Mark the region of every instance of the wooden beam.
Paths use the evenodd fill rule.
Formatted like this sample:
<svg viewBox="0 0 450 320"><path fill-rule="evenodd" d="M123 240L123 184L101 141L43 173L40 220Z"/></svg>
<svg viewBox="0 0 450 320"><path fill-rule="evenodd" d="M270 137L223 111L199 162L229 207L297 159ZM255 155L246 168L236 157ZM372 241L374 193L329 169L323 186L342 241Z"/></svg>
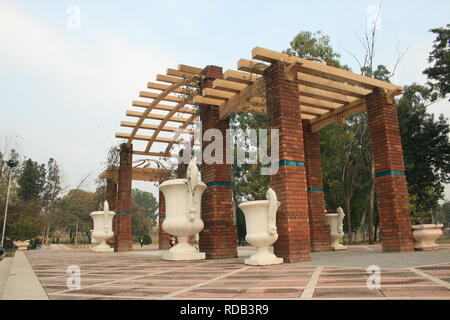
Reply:
<svg viewBox="0 0 450 320"><path fill-rule="evenodd" d="M161 95L159 94L151 92L141 91L139 93L139 97L145 98L156 99ZM166 101L174 102L178 103L182 101L182 100L180 97L176 96L172 96L166 95L166 96L161 99L161 100Z"/></svg>
<svg viewBox="0 0 450 320"><path fill-rule="evenodd" d="M203 69L195 67L182 64L179 64L178 67L178 71L187 73L196 74L200 74L200 73Z"/></svg>
<svg viewBox="0 0 450 320"><path fill-rule="evenodd" d="M145 117L149 119L159 120L163 120L165 119L167 115L158 114L152 113L150 113ZM136 117L140 118L143 114L142 112L128 111L126 111L126 116L132 117ZM184 123L188 118L176 117L171 117L169 121L174 122Z"/></svg>
<svg viewBox="0 0 450 320"><path fill-rule="evenodd" d="M298 78L297 82L314 88L321 89L337 93L354 97L361 97L365 96L371 92L371 90L359 87L353 86L348 84L327 79L320 77L314 76L304 73L298 73Z"/></svg>
<svg viewBox="0 0 450 320"><path fill-rule="evenodd" d="M237 64L237 66L238 70L245 71L245 72L263 75L264 71L268 66L269 65L260 62L248 60L246 59L240 59Z"/></svg>
<svg viewBox="0 0 450 320"><path fill-rule="evenodd" d="M294 56L266 49L259 47L255 47L252 51L252 58L254 59L272 63L273 61L278 60L289 64L297 62L301 63L300 71L319 76L321 76L330 79L344 82L365 87L369 89L373 89L377 87L393 90L403 89L402 87L382 81L360 75L341 69L314 62Z"/></svg>
<svg viewBox="0 0 450 320"><path fill-rule="evenodd" d="M314 88L321 89L345 95L356 97L361 97L369 94L371 90L351 85L344 83L331 80L320 77L315 76L304 73L298 73L298 83L306 85ZM238 69L245 72L254 73L262 75L264 71L268 66L268 65L260 62L243 59L238 60Z"/></svg>
<svg viewBox="0 0 450 320"><path fill-rule="evenodd" d="M169 126L164 126L161 130L161 131L170 132L176 132L180 131L184 133L191 134L193 133L193 130L180 128ZM158 125L145 123L140 124L140 129L152 130L156 130L158 127ZM137 123L135 122L123 121L119 124L123 127L130 127L132 128L136 127Z"/></svg>
<svg viewBox="0 0 450 320"><path fill-rule="evenodd" d="M332 92L303 85L299 85L299 91L300 95L323 100L338 103L348 103L355 100L356 98Z"/></svg>
<svg viewBox="0 0 450 320"><path fill-rule="evenodd" d="M208 98L201 96L197 96L199 95L195 96L194 95L193 102L195 104L200 104L215 105L217 106L223 103L224 102L223 100Z"/></svg>
<svg viewBox="0 0 450 320"><path fill-rule="evenodd" d="M220 113L219 118L224 119L228 117L231 113L237 110L244 110L250 107L254 102L250 99L255 98L253 90L255 88L252 86L259 86L261 81L265 80L261 77L251 86L247 86L238 93L231 97L225 102L220 105L219 112Z"/></svg>
<svg viewBox="0 0 450 320"><path fill-rule="evenodd" d="M172 92L178 88L184 86L191 79L189 78L187 79L182 79L178 80L173 84L166 90L162 92L152 101L150 106L142 113L141 113L139 118L137 122L137 126L133 129L131 134L127 142L127 146L131 145L133 138L137 133L139 127L150 114L150 111L151 113L153 107L157 105Z"/></svg>
<svg viewBox="0 0 450 320"><path fill-rule="evenodd" d="M180 78L176 77L174 77L166 75L157 74L156 79L157 81L171 83L173 84L179 82L180 80Z"/></svg>
<svg viewBox="0 0 450 320"><path fill-rule="evenodd" d="M313 132L317 132L323 127L333 122L338 118L342 119L346 117L357 113L366 111L367 107L365 98L362 98L351 102L341 107L326 113L311 120L311 127Z"/></svg>
<svg viewBox="0 0 450 320"><path fill-rule="evenodd" d="M300 95L299 98L300 104L321 109L328 110L332 110L342 106L342 104L333 102L326 101L319 99L313 98L306 96Z"/></svg>
<svg viewBox="0 0 450 320"><path fill-rule="evenodd" d="M213 81L213 88L219 90L232 92L236 93L239 92L248 86L245 84L225 80L221 79L217 79Z"/></svg>
<svg viewBox="0 0 450 320"><path fill-rule="evenodd" d="M327 111L325 110L316 108L303 105L300 105L300 109L302 114L306 114L315 116L320 115L327 113Z"/></svg>
<svg viewBox="0 0 450 320"><path fill-rule="evenodd" d="M202 96L208 98L219 99L226 100L232 97L236 93L232 93L228 91L219 90L211 88L206 88L202 90Z"/></svg>
<svg viewBox="0 0 450 320"><path fill-rule="evenodd" d="M132 180L139 181L160 181L160 182L168 180L170 175L170 170L166 169L150 168L145 168L133 167L132 170Z"/></svg>
<svg viewBox="0 0 450 320"><path fill-rule="evenodd" d="M175 106L166 105L160 104L156 105L151 108L153 109L168 111L172 111ZM133 101L132 102L132 106L139 107L147 108L150 107L151 103L147 102L139 101L135 100ZM195 109L181 108L177 110L177 112L189 114L196 114L197 112Z"/></svg>
<svg viewBox="0 0 450 320"><path fill-rule="evenodd" d="M192 73L179 71L179 70L168 68L166 71L166 73L167 75L182 78L186 78L193 75Z"/></svg>
<svg viewBox="0 0 450 320"><path fill-rule="evenodd" d="M167 143L173 142L171 141L174 139L162 137L157 137L141 135L135 135L133 138L134 140L149 141L153 139L154 142ZM126 139L130 138L131 134L125 133L116 133L115 136L117 138L121 138ZM174 142L177 143L177 141Z"/></svg>
<svg viewBox="0 0 450 320"><path fill-rule="evenodd" d="M164 84L152 82L148 82L147 84L147 88L157 90L163 91L169 88L171 86ZM180 87L173 91L174 92L182 94L190 94L188 93L192 90L189 90L185 87Z"/></svg>
<svg viewBox="0 0 450 320"><path fill-rule="evenodd" d="M147 156L163 157L168 158L179 158L179 155L175 154L166 153L160 152L147 152L143 151L133 150L133 154Z"/></svg>
<svg viewBox="0 0 450 320"><path fill-rule="evenodd" d="M227 70L224 74L224 79L230 81L246 84L248 85L252 83L261 77L259 75L243 72L241 72L233 70Z"/></svg>

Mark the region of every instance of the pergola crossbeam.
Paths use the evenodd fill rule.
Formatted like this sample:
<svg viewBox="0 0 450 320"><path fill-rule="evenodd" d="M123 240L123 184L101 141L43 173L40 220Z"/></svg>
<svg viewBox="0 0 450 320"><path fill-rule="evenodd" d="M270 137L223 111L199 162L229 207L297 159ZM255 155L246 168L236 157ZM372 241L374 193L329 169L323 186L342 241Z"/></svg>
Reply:
<svg viewBox="0 0 450 320"><path fill-rule="evenodd" d="M258 47L252 49L252 59L240 59L237 64L237 70L228 70L223 73L223 79L215 79L210 87L198 90L204 77L203 69L183 64L178 65L177 69L167 69L165 75L160 74L156 76L156 82L148 82L147 87L150 91L141 91L138 95L151 101L133 101L132 106L146 108L144 112L127 111L126 116L139 118L138 122L122 121L120 126L134 129L127 139L130 144L133 139L149 141L143 153L148 156L154 142L167 142L167 147L162 154L170 156L170 151L181 133L186 132L192 134L195 130L187 129L198 117L198 110L191 105L211 105L219 107L220 119L226 119L233 112L251 112L261 114L267 113L264 89L265 85L264 72L274 61L282 61L285 65L286 79L297 82L300 113L301 118L310 120L314 131L320 130L323 126L333 122L343 123L348 116L366 110L365 97L378 87L387 92L388 100L401 93L402 87L386 82L356 74L349 71L329 66L323 63ZM152 130L152 136L137 135L138 129ZM173 134L171 139L158 136L160 132L168 132ZM155 123L144 123L145 119L160 121ZM168 124L169 122L180 123L180 127ZM167 111L164 115L152 110ZM165 105L162 101L170 102Z"/></svg>
<svg viewBox="0 0 450 320"><path fill-rule="evenodd" d="M162 120L166 118L166 115L150 113L146 116L146 118L156 120ZM133 117L138 117L138 118L142 117L143 113L142 112L128 111L126 112L126 116ZM171 117L169 121L174 122L184 123L188 118L178 117L174 117Z"/></svg>
<svg viewBox="0 0 450 320"><path fill-rule="evenodd" d="M294 56L266 49L259 47L255 47L252 51L252 58L254 59L272 63L274 61L278 60L289 64L296 63L301 63L300 71L334 80L348 83L361 86L369 89L373 89L377 87L383 88L387 90L402 90L402 87L383 81L356 74L349 71L304 59Z"/></svg>
<svg viewBox="0 0 450 320"><path fill-rule="evenodd" d="M180 127L164 126L161 130L161 131L170 132L177 132L179 131L185 133L192 134L193 130L188 129L184 129ZM158 127L158 125L152 124L143 123L140 127L141 129L152 130L156 130ZM122 121L121 122L120 126L124 127L128 127L133 128L136 126L136 122Z"/></svg>
<svg viewBox="0 0 450 320"><path fill-rule="evenodd" d="M151 108L153 109L168 111L172 111L174 108L174 106L159 104L154 106ZM151 103L147 102L139 101L136 100L132 102L132 106L137 107L141 107L146 108L150 107ZM182 113L190 114L194 114L197 112L193 109L190 109L182 107L184 108L178 108L177 112Z"/></svg>
<svg viewBox="0 0 450 320"><path fill-rule="evenodd" d="M347 116L366 111L367 107L365 97L360 99L356 100L334 110L328 112L311 120L312 127L312 131L315 132L319 131L321 128L337 120L340 120L337 122L342 122Z"/></svg>

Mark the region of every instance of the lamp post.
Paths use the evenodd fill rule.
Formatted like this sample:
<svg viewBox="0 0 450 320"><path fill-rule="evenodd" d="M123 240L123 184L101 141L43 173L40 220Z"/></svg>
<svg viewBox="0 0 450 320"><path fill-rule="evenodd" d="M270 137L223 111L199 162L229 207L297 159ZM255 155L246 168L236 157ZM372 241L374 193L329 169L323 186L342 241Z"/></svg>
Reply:
<svg viewBox="0 0 450 320"><path fill-rule="evenodd" d="M14 160L9 160L8 162L7 160L7 164L10 169L9 176L9 180L8 184L6 202L5 211L3 224L3 228L1 242L1 247L3 247L4 243L5 230L6 226L7 215L8 207L9 202L10 188L12 177L13 168L17 166L18 165L18 161Z"/></svg>

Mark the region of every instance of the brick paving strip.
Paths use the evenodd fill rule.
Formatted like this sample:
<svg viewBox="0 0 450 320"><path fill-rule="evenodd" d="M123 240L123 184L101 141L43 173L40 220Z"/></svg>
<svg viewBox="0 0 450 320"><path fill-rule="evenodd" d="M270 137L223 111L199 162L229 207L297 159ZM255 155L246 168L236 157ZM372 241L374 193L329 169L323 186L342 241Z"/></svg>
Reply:
<svg viewBox="0 0 450 320"><path fill-rule="evenodd" d="M245 267L239 269L223 275L214 278L209 280L192 286L185 289L179 290L162 297L162 299L172 298L173 297L182 295L182 294L192 290L199 287L206 285L215 281L217 281L232 275L250 268L249 266L245 266Z"/></svg>
<svg viewBox="0 0 450 320"><path fill-rule="evenodd" d="M288 264L262 267L244 266L242 257L234 259L220 259L192 262L161 261L158 256L139 253L94 254L86 250L48 250L27 253L28 258L44 288L51 299L171 299L213 300L248 299L268 300L279 299L287 300L310 299L331 300L342 299L363 300L398 299L450 299L450 262L441 263L442 259L435 259L435 264L398 267L394 263L392 268L383 267L381 271L381 289L368 289L366 282L369 276L364 266L339 266L300 264ZM82 283L87 285L78 290L66 290L66 267L74 264L79 265L82 271ZM354 250L369 252L368 248L355 247ZM418 255L413 253L411 259L416 262ZM349 256L357 259L354 254ZM429 258L428 254L422 260Z"/></svg>
<svg viewBox="0 0 450 320"><path fill-rule="evenodd" d="M203 261L196 264L189 264L191 265L173 267L173 268L161 271L131 277L122 279L112 280L114 281L103 282L96 284L87 286L82 288L82 290L91 289L91 288L107 286L108 285L123 281L135 280L146 277L151 276L162 274L173 271L178 271L182 268L187 268L206 264L212 261ZM50 295L63 295L69 292L73 292L73 289L68 289L60 291L54 292ZM117 298L121 297L126 298L135 298L133 299L140 298L137 296L114 296ZM101 296L102 295L97 295L81 294L82 296L91 297ZM142 298L159 298L157 297L150 297L140 297Z"/></svg>

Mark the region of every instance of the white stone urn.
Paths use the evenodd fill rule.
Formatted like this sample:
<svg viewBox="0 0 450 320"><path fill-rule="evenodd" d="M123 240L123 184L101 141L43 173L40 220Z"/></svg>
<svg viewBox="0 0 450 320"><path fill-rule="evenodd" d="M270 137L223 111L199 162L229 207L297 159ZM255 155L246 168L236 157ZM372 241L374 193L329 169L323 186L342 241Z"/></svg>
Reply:
<svg viewBox="0 0 450 320"><path fill-rule="evenodd" d="M266 200L252 201L243 203L239 205L245 216L247 234L245 239L250 244L256 247L257 252L243 262L248 265L270 265L283 263L283 258L279 258L269 251L269 249L278 238L276 223L276 213L281 203L277 201L276 193L270 188L269 188L266 194Z"/></svg>
<svg viewBox="0 0 450 320"><path fill-rule="evenodd" d="M115 212L109 210L109 206L107 201L104 202L104 211L95 211L90 214L93 220L94 228L92 234L92 239L94 239L98 245L92 248L91 251L96 252L112 252L115 250L109 246L105 241L109 239L114 236L113 227L112 229L113 217L115 216Z"/></svg>
<svg viewBox="0 0 450 320"><path fill-rule="evenodd" d="M343 220L345 215L341 207L337 208L337 213L330 213L325 215L326 220L325 224L330 226L330 233L331 247L333 251L345 250L348 248L341 244L339 240L342 240L344 236L343 227Z"/></svg>
<svg viewBox="0 0 450 320"><path fill-rule="evenodd" d="M418 225L412 225L413 231L413 236L415 244L415 249L423 251L432 250L436 249L439 245L434 242L443 235L442 227L443 229L443 224L422 224Z"/></svg>
<svg viewBox="0 0 450 320"><path fill-rule="evenodd" d="M177 237L178 243L167 251L162 253L162 260L198 260L205 259L205 253L201 253L193 246L188 241L190 236L196 235L204 229L204 224L201 218L201 198L203 193L207 187L202 181L196 163L196 158L193 158L188 165L186 179L175 179L166 181L161 184L159 189L164 195L166 207L166 217L162 226L163 230L169 234Z"/></svg>
<svg viewBox="0 0 450 320"><path fill-rule="evenodd" d="M94 230L90 230L91 236L91 244L97 244L98 242L97 238L96 240L95 237L93 235Z"/></svg>

